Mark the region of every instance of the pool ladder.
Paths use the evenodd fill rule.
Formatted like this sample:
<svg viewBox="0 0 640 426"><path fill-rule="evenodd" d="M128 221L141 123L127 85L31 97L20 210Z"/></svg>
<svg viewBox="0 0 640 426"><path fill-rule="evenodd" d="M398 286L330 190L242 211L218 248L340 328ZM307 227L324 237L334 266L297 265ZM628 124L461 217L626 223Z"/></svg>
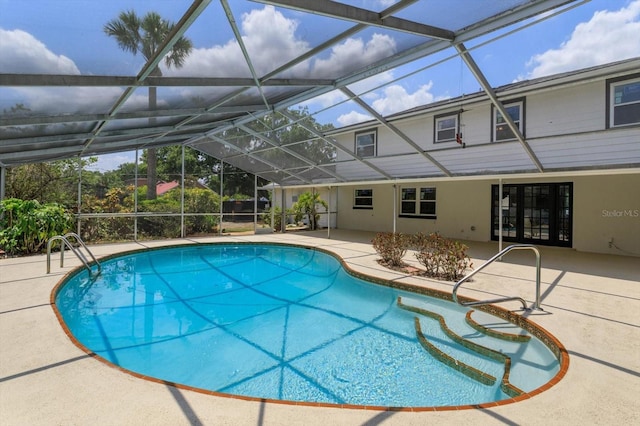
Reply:
<svg viewBox="0 0 640 426"><path fill-rule="evenodd" d="M530 250L534 252L536 256L536 298L532 309L543 310L540 306L541 262L540 253L536 246L528 244L516 244L505 248L488 260L478 268L474 270L457 282L453 288L452 297L455 302L463 306L474 306L485 305L510 301L520 301L522 305L523 310L529 310L527 303L522 297L509 297L477 301L461 302L458 298L457 293L458 289L461 285L483 269L512 250Z"/></svg>
<svg viewBox="0 0 640 426"><path fill-rule="evenodd" d="M71 232L64 235L55 236L49 239L47 246L47 274L50 274L51 247L55 241L61 241L60 254L61 252L60 261L60 267L63 267L64 259L65 246L69 248L83 264L89 272L89 275L93 278L101 273L101 265L78 234ZM81 251L81 247L88 253L92 260L97 266L97 271L94 273L88 260L84 253ZM74 238L78 246L76 247L71 243L70 238Z"/></svg>

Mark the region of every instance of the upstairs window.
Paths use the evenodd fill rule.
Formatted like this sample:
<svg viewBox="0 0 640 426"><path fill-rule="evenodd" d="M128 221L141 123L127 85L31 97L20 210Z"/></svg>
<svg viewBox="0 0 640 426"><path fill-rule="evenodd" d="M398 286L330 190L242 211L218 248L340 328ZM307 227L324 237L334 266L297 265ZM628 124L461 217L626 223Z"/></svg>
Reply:
<svg viewBox="0 0 640 426"><path fill-rule="evenodd" d="M377 134L377 130L371 130L363 132L356 133L355 138L355 154L361 158L372 157L376 156Z"/></svg>
<svg viewBox="0 0 640 426"><path fill-rule="evenodd" d="M632 80L626 80L610 83L609 90L610 95L609 106L609 127L618 127L636 124L640 124L640 77Z"/></svg>
<svg viewBox="0 0 640 426"><path fill-rule="evenodd" d="M434 139L435 143L445 142L456 141L456 135L458 132L459 124L459 114L455 113L456 114L450 114L437 116L433 119L435 120L434 126L435 130L435 134Z"/></svg>
<svg viewBox="0 0 640 426"><path fill-rule="evenodd" d="M494 106L493 111L493 141L499 141L515 139L515 135L508 125L505 119L499 111ZM524 116L524 102L520 101L503 105L506 111L520 131L520 133L524 134L523 128Z"/></svg>
<svg viewBox="0 0 640 426"><path fill-rule="evenodd" d="M354 204L353 209L373 209L373 189L356 189L354 195Z"/></svg>
<svg viewBox="0 0 640 426"><path fill-rule="evenodd" d="M402 188L401 196L400 217L417 217L436 218L436 188L430 187L426 187L424 188Z"/></svg>

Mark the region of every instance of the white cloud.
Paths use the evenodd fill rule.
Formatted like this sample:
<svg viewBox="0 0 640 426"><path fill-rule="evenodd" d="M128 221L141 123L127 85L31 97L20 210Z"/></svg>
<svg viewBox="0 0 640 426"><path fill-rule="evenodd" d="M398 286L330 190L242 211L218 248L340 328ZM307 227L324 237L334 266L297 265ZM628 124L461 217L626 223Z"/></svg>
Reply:
<svg viewBox="0 0 640 426"><path fill-rule="evenodd" d="M287 18L272 6L266 6L261 9L256 9L242 15L240 24L243 40L257 73L263 75L310 50L311 46L304 40L296 36L298 21ZM346 72L360 68L393 54L396 50L395 40L387 35L373 34L370 39L348 38L317 56L297 65L279 76L285 77L316 78L334 78ZM0 30L0 72L80 74L79 69L71 59L54 53L33 36L21 30L9 31ZM121 88L30 88L19 88L20 99L28 100L28 107L35 110L74 112L79 111L93 112L114 101L121 92ZM162 65L164 75L240 77L250 77L249 69L238 43L234 38L224 43L205 48L196 48L187 59L183 67L167 69ZM391 78L389 73L384 73L352 86L360 94L365 88L381 84ZM313 100L324 108L342 100L344 96L337 91ZM198 94L191 90L184 90L183 97L213 95L199 88ZM126 102L128 107L146 102L142 93ZM372 100L378 95L368 94L368 98Z"/></svg>
<svg viewBox="0 0 640 426"><path fill-rule="evenodd" d="M345 94L339 90L333 90L326 93L303 102L299 104L302 106L318 105L322 108L327 108L337 104L346 100L347 98Z"/></svg>
<svg viewBox="0 0 640 426"><path fill-rule="evenodd" d="M640 0L635 0L626 7L616 11L597 11L590 20L576 26L569 40L563 43L559 48L550 50L532 57L526 65L533 68L526 78L534 78L557 73L599 65L633 57L640 56Z"/></svg>
<svg viewBox="0 0 640 426"><path fill-rule="evenodd" d="M387 35L377 34L373 34L370 40L366 42L359 38L351 38L347 39L343 42L332 47L329 57L325 59L316 59L310 71L311 75L315 77L336 77L348 70L353 70L365 66L385 57L388 57L396 51L396 41Z"/></svg>
<svg viewBox="0 0 640 426"><path fill-rule="evenodd" d="M122 89L117 87L11 87L10 101L15 101L23 104L32 111L49 113L104 112L122 94ZM20 30L14 30L8 31L0 28L0 72L5 73L55 74L72 75L79 75L80 71L73 61L68 57L56 54L47 48L46 45L27 32ZM132 103L140 101L135 99L129 99ZM2 107L10 107L13 105L2 105Z"/></svg>
<svg viewBox="0 0 640 426"><path fill-rule="evenodd" d="M356 111L352 111L348 113L340 115L337 119L338 124L342 127L370 120L373 118L369 115L363 114Z"/></svg>
<svg viewBox="0 0 640 426"><path fill-rule="evenodd" d="M77 75L81 73L73 61L67 57L62 55L57 55L50 51L45 45L30 34L21 30L5 30L0 28L0 67L0 72L5 73L57 74Z"/></svg>
<svg viewBox="0 0 640 426"><path fill-rule="evenodd" d="M242 15L240 26L242 31L242 40L245 45L256 73L261 76L271 71L310 50L311 47L308 42L297 37L295 33L299 25L298 21L287 18L273 7L268 5L261 9L256 9ZM353 70L362 67L392 54L396 51L395 41L387 35L375 34L368 41L358 38L349 38L334 46L324 55L307 60L280 74L281 77L316 78L334 78L349 70ZM234 77L251 77L250 71L237 40L232 39L224 44L194 49L181 68L163 69L163 75L211 76Z"/></svg>
<svg viewBox="0 0 640 426"><path fill-rule="evenodd" d="M421 105L432 103L436 98L430 91L433 85L432 80L429 83L421 86L413 93L408 93L405 88L397 84L392 85L385 88L383 97L375 100L372 105L375 110L382 115L386 115L405 110Z"/></svg>
<svg viewBox="0 0 640 426"><path fill-rule="evenodd" d="M298 24L295 20L287 19L272 6L266 6L262 9L256 9L242 15L241 27L243 34L242 38L257 74L261 76L294 58L302 54L310 48L307 42L297 38L295 34ZM238 43L234 38L222 45L216 45L206 48L195 48L180 69L163 69L163 75L209 76L230 77L251 77L250 70ZM305 67L298 65L298 69Z"/></svg>
<svg viewBox="0 0 640 426"><path fill-rule="evenodd" d="M358 82L352 84L347 87L356 94L361 94L378 88L389 82L393 81L394 77L393 71L389 70L372 76ZM363 95L364 98L374 99L378 97L374 92L370 92Z"/></svg>
<svg viewBox="0 0 640 426"><path fill-rule="evenodd" d="M10 89L17 94L10 99L17 100L31 111L48 114L67 113L106 113L124 91L118 87L21 87ZM124 110L148 110L148 98L146 94L137 93L128 98ZM158 106L167 107L166 102L158 99ZM2 105L2 109L13 105Z"/></svg>

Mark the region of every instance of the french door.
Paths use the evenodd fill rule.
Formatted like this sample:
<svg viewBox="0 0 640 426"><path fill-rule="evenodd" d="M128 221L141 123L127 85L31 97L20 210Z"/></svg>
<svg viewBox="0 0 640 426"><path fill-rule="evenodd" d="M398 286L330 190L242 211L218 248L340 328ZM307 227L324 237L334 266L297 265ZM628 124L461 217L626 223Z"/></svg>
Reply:
<svg viewBox="0 0 640 426"><path fill-rule="evenodd" d="M502 214L502 236L504 241L570 247L572 243L572 183L545 183L543 184L505 184L502 188L502 194L499 194L499 185L492 185L492 240L498 240L500 234L499 215Z"/></svg>

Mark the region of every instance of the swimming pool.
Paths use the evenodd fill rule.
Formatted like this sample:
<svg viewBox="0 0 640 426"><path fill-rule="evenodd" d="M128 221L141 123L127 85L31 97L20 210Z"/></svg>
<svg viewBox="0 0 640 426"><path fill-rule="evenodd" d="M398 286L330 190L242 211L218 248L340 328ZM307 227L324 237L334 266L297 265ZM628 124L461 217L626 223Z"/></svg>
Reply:
<svg viewBox="0 0 640 426"><path fill-rule="evenodd" d="M93 281L85 270L76 270L57 286L51 298L63 326L77 345L105 361L135 375L204 392L275 401L346 405L353 407L433 407L466 406L512 400L542 389L560 378L562 370L557 348L548 342L554 340L528 322L528 332L484 312L469 310L438 297L434 298L354 277L335 257L321 250L287 245L226 243L181 246L135 252L111 257L102 262L102 273ZM510 340L497 339L472 327L464 320L467 315L476 323L498 324ZM524 342L517 341L519 335L529 339Z"/></svg>

